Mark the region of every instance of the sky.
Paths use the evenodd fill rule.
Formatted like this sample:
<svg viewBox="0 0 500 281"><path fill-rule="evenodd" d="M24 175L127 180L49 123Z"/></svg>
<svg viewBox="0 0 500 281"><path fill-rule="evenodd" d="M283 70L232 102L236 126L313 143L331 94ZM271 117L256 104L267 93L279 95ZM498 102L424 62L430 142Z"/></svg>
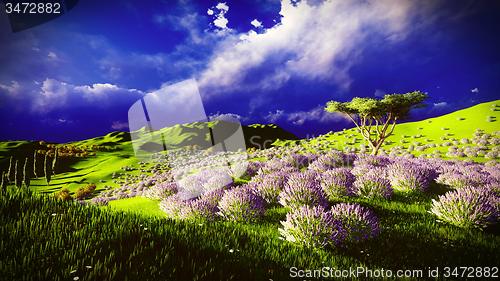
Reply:
<svg viewBox="0 0 500 281"><path fill-rule="evenodd" d="M239 119L243 124L274 123L301 137L309 137L352 126L342 115L323 112L323 106L330 100L348 101L353 97L381 97L388 93L403 93L419 90L429 94L425 108L413 111L409 120L418 120L444 114L482 102L498 99L500 90L500 1L451 1L369 0L291 1L287 0L163 1L81 0L74 8L58 18L26 30L13 33L5 12L0 13L0 140L39 140L65 142L100 136L116 130L128 131L128 110L136 101L169 85L189 79L196 79L207 115L213 116L228 115Z"/></svg>

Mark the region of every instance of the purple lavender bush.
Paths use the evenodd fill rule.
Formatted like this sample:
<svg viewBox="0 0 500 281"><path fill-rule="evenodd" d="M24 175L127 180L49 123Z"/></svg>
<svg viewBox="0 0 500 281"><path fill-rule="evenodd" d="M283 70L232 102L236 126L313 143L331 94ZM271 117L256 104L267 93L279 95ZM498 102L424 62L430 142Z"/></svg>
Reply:
<svg viewBox="0 0 500 281"><path fill-rule="evenodd" d="M297 172L289 176L286 184L279 196L279 203L285 207L294 208L306 205L309 206L321 206L326 207L328 203L320 184L317 178L317 174L313 172Z"/></svg>
<svg viewBox="0 0 500 281"><path fill-rule="evenodd" d="M261 196L268 204L274 204L278 203L279 195L283 189L287 179L288 175L286 172L275 172L268 174L262 174L262 176L256 177L250 182L253 183L253 188L257 194Z"/></svg>
<svg viewBox="0 0 500 281"><path fill-rule="evenodd" d="M419 191L423 192L427 190L432 180L434 172L426 167L409 162L405 161L398 161L388 166L388 178L393 189L405 192L410 192Z"/></svg>
<svg viewBox="0 0 500 281"><path fill-rule="evenodd" d="M320 206L311 207L309 206L302 206L288 213L286 217L286 220L281 222L283 228L278 229L281 235L285 240L307 247L314 248L323 247L329 245L335 245L341 242L344 236L344 231L341 223L333 218L330 212L326 212L324 208Z"/></svg>
<svg viewBox="0 0 500 281"><path fill-rule="evenodd" d="M361 205L353 203L341 203L333 206L331 212L333 218L339 220L342 224L344 231L345 231L344 240L349 243L353 243L363 241L377 236L380 232L379 221L375 214L369 209L361 206Z"/></svg>
<svg viewBox="0 0 500 281"><path fill-rule="evenodd" d="M280 159L272 159L264 164L259 170L258 173L261 174L268 174L273 172L282 171L294 172L298 171L298 168L293 166L288 162Z"/></svg>
<svg viewBox="0 0 500 281"><path fill-rule="evenodd" d="M355 178L348 168L335 168L324 172L321 176L320 183L323 190L327 198L332 201L345 196L351 196L355 194L353 189L353 185Z"/></svg>
<svg viewBox="0 0 500 281"><path fill-rule="evenodd" d="M482 172L475 170L470 167L461 167L454 170L445 172L439 175L435 182L446 185L452 188L461 188L471 186L477 187L481 187L490 183L491 183L491 177L488 173Z"/></svg>
<svg viewBox="0 0 500 281"><path fill-rule="evenodd" d="M308 169L314 171L321 173L333 168L343 167L347 165L346 161L345 160L345 156L342 152L332 151L328 153L319 157L309 165Z"/></svg>
<svg viewBox="0 0 500 281"><path fill-rule="evenodd" d="M218 205L219 210L218 214L224 218L231 221L244 222L254 221L264 215L265 208L264 210L265 203L264 199L255 193L249 185L245 185L240 187L225 191L223 196Z"/></svg>
<svg viewBox="0 0 500 281"><path fill-rule="evenodd" d="M463 188L451 191L443 195L439 196L438 200L433 199L430 212L437 216L439 220L459 227L468 228L477 228L482 229L499 219L498 218L497 208L498 200L498 195L494 194L491 190L492 189L471 187L463 187Z"/></svg>
<svg viewBox="0 0 500 281"><path fill-rule="evenodd" d="M182 219L197 220L215 220L219 217L217 213L219 212L218 205L224 194L225 190L221 189L217 189L206 193L202 195L198 198L194 200L188 200L187 202L180 211L180 216Z"/></svg>
<svg viewBox="0 0 500 281"><path fill-rule="evenodd" d="M187 200L184 200L179 193L178 193L163 199L160 203L160 209L165 213L168 218L177 219L182 219L183 217L183 213L184 209L188 206Z"/></svg>
<svg viewBox="0 0 500 281"><path fill-rule="evenodd" d="M370 172L374 172L383 177L387 177L387 171L386 167L393 162L389 157L382 156L364 155L360 155L354 162L354 168L350 171L356 176L360 176Z"/></svg>
<svg viewBox="0 0 500 281"><path fill-rule="evenodd" d="M142 193L142 195L148 198L153 199L163 199L168 197L178 192L177 185L175 182L161 182L151 187Z"/></svg>
<svg viewBox="0 0 500 281"><path fill-rule="evenodd" d="M384 178L374 171L371 171L357 177L354 183L354 187L355 193L359 196L369 198L382 198L387 199L392 198L393 190L390 184L389 180Z"/></svg>

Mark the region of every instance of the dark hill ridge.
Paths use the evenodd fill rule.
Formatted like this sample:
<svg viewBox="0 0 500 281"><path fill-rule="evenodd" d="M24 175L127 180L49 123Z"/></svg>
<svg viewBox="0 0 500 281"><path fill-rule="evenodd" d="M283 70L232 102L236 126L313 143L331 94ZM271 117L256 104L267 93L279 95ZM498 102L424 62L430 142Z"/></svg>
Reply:
<svg viewBox="0 0 500 281"><path fill-rule="evenodd" d="M149 132L145 128L132 132L133 140L138 142L138 146L145 151L156 151L161 150L164 145L166 149L173 149L186 146L195 145L206 149L214 144L220 143L230 138L240 129L239 124L235 123L217 120L208 122L196 122L185 124L180 124ZM269 148L274 141L279 140L297 140L296 136L273 124L264 125L260 124L255 124L247 126L242 126L243 135L247 149L251 147L260 149ZM236 138L238 138L238 134L235 134ZM144 139L144 143L140 143Z"/></svg>

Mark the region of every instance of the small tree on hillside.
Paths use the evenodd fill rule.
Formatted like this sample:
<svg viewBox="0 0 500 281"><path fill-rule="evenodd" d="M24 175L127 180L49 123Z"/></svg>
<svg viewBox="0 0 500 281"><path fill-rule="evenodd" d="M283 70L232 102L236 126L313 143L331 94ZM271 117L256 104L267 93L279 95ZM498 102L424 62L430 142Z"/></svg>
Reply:
<svg viewBox="0 0 500 281"><path fill-rule="evenodd" d="M404 94L389 94L384 96L383 99L365 98L356 97L348 102L329 101L324 109L328 112L338 112L346 114L354 123L360 133L367 142L372 150L370 154L374 155L378 154L380 148L384 142L393 132L397 121L406 118L410 110L415 107L421 106L423 101L427 98L426 94L419 91L416 91Z"/></svg>

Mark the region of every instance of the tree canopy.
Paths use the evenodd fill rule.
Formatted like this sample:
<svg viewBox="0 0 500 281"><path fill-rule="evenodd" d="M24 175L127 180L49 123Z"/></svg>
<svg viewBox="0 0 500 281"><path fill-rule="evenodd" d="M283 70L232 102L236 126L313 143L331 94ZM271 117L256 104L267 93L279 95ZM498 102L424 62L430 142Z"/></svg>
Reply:
<svg viewBox="0 0 500 281"><path fill-rule="evenodd" d="M372 149L372 154L377 154L385 139L390 136L393 132L397 121L403 119L407 118L411 109L422 105L423 101L427 98L427 94L417 91L404 94L387 94L382 99L354 97L351 101L345 102L331 101L326 104L325 110L328 112L338 112L346 114L354 123L361 134L368 143Z"/></svg>

